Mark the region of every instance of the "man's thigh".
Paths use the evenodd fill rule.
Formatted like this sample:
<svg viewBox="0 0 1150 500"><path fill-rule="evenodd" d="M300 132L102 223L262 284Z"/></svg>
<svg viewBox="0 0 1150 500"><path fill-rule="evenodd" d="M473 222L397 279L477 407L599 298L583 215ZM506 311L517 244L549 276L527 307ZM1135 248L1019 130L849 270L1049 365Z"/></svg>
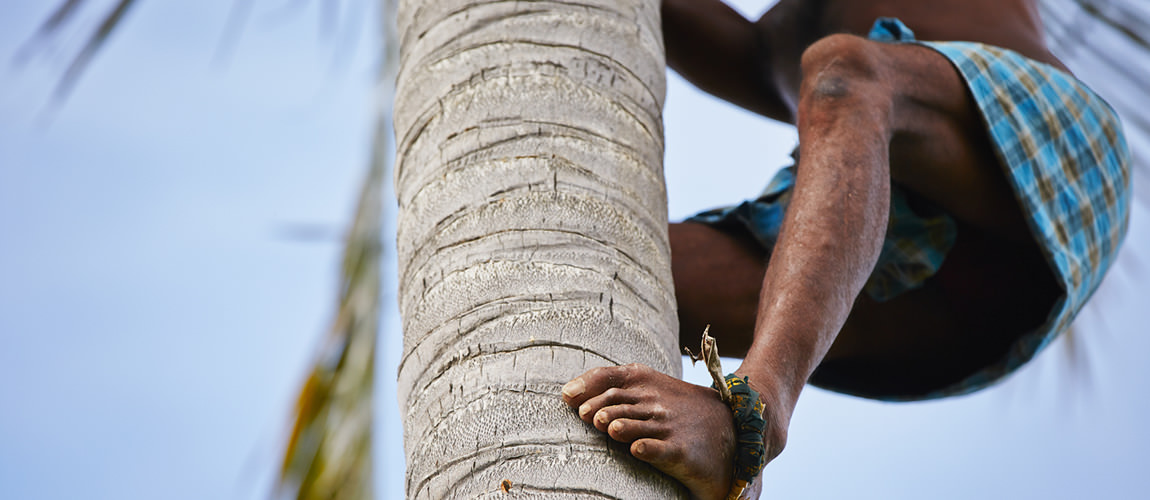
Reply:
<svg viewBox="0 0 1150 500"><path fill-rule="evenodd" d="M722 356L743 357L752 341L759 296L767 263L767 251L747 236L719 230L702 223L685 222L670 224L670 238L673 276L680 323L680 345L697 350L704 326L711 325L711 334L718 339Z"/></svg>
<svg viewBox="0 0 1150 500"><path fill-rule="evenodd" d="M1004 169L996 155L978 106L958 71L946 57L930 48L918 45L881 43L867 40L867 44L879 55L878 59L889 67L883 74L888 81L887 87L892 94L892 138L890 144L890 172L893 181L973 228L1019 243L1029 241L1028 230L1021 207L1011 188Z"/></svg>
<svg viewBox="0 0 1150 500"><path fill-rule="evenodd" d="M861 376L878 365L897 367L891 372L906 377L933 378L939 380L965 376L1000 356L1022 333L1042 322L1060 291L1035 240L1031 237L1021 203L1014 195L1006 170L997 157L976 102L955 66L939 52L921 45L880 43L856 37L854 51L863 53L883 82L873 87L890 94L873 101L891 105L890 173L892 180L910 194L911 202L941 209L958 222L958 239L940 270L921 287L887 302L876 302L862 293L827 359L858 370L846 370L848 376Z"/></svg>

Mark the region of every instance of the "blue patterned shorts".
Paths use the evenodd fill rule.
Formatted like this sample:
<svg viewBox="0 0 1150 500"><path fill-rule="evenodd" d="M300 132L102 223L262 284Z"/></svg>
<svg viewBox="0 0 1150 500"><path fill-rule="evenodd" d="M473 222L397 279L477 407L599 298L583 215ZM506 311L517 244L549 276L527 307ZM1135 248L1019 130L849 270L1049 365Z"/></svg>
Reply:
<svg viewBox="0 0 1150 500"><path fill-rule="evenodd" d="M951 386L925 394L878 395L885 400L919 400L966 394L995 383L1031 359L1068 326L1101 281L1114 258L1127 230L1130 196L1130 156L1117 115L1108 104L1078 80L1060 70L1005 49L973 42L917 42L912 31L895 18L877 19L868 38L891 43L913 43L932 48L948 58L963 77L981 113L997 155L1029 224L1030 231L1065 294L1057 301L1043 325L1022 335L1003 358ZM947 214L908 202L908 194L893 184L889 227L878 261L863 291L880 302L919 287L938 270L955 240L956 224ZM760 197L735 206L703 212L689 219L727 230L747 231L768 251L774 247L794 183L794 166L778 173Z"/></svg>

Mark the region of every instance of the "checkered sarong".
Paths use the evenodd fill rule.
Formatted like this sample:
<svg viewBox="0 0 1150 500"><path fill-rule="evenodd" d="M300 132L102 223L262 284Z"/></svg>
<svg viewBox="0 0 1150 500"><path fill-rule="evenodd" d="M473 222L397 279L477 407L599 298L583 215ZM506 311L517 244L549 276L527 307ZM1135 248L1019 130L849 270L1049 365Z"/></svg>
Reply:
<svg viewBox="0 0 1150 500"><path fill-rule="evenodd" d="M1031 233L1046 257L1053 273L1066 292L1042 326L1022 336L1004 358L955 384L924 395L883 395L888 400L928 399L969 393L994 383L1028 361L1065 330L1099 284L1117 252L1127 229L1130 198L1130 156L1116 112L1103 100L1075 78L1051 66L1025 58L1013 51L974 42L924 42L915 40L913 32L896 19L884 18L877 20L869 36L873 40L895 43L915 43L934 49L949 59L962 75L982 115L1001 164L1028 221ZM955 222L945 213L916 213L906 201L906 193L892 185L891 220L878 262L864 289L874 300L886 300L919 286L937 271L955 239ZM764 248L773 249L794 182L793 166L778 173L761 197L736 206L701 213L690 220L749 232Z"/></svg>

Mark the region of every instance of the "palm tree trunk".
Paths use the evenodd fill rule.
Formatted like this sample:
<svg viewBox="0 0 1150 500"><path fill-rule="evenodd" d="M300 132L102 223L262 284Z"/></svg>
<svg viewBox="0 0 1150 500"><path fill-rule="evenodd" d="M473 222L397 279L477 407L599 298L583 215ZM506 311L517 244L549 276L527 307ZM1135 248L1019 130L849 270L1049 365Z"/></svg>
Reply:
<svg viewBox="0 0 1150 500"><path fill-rule="evenodd" d="M594 366L640 362L677 376L680 369L663 178L661 106L666 92L658 0L531 1L410 0L401 3L398 17L401 51L396 101L399 297L404 329L404 353L399 370L399 402L404 423L408 498L481 497L518 493L533 497L670 498L685 496L679 484L629 457L627 449L581 423L559 398L561 384Z"/></svg>

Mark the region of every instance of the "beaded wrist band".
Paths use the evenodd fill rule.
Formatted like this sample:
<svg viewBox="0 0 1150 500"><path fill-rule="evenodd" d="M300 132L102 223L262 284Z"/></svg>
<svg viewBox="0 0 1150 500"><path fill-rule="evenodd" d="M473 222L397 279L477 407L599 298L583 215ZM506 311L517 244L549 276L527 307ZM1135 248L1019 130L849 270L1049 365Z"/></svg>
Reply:
<svg viewBox="0 0 1150 500"><path fill-rule="evenodd" d="M764 406L758 393L749 386L746 378L742 378L732 373L726 376L724 382L732 397L727 403L732 408L736 430L736 451L733 482L727 500L737 500L742 494L749 484L763 469L765 461L765 446L763 438L765 423L763 416Z"/></svg>

